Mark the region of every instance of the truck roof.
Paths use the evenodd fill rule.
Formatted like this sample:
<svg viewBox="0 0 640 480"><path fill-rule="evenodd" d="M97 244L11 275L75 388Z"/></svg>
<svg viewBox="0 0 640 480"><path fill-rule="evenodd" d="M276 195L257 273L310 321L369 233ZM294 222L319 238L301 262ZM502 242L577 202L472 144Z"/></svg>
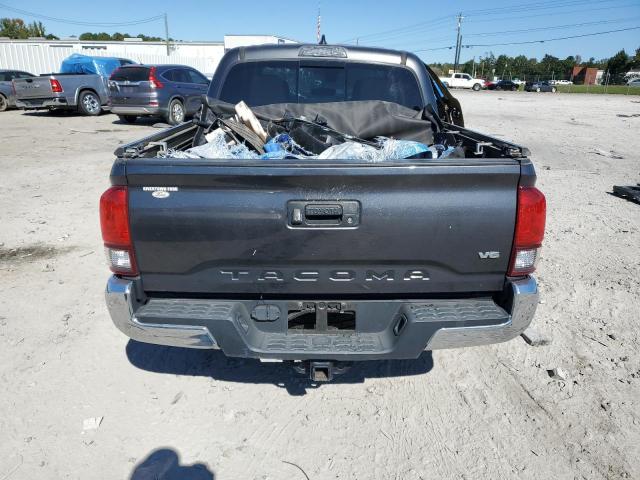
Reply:
<svg viewBox="0 0 640 480"><path fill-rule="evenodd" d="M395 64L406 64L409 58L421 63L421 61L416 55L406 51L395 50L372 47L345 45L292 44L275 45L270 44L253 46L238 47L228 52L238 51L244 60L274 59L279 58L283 59L306 58L356 60Z"/></svg>

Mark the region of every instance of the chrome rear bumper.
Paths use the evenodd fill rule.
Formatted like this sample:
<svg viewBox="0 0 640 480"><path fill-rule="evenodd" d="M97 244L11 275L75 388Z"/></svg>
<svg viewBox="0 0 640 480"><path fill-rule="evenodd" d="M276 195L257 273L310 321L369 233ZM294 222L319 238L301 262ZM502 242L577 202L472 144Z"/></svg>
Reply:
<svg viewBox="0 0 640 480"><path fill-rule="evenodd" d="M193 348L203 348L208 349L217 348L217 344L206 327L198 326L186 326L167 324L141 324L134 314L140 305L137 299L137 293L134 281L111 276L108 282L106 290L106 301L109 312L114 323L124 334L133 339L142 342L162 345Z"/></svg>
<svg viewBox="0 0 640 480"><path fill-rule="evenodd" d="M532 321L538 302L538 291L535 279L530 277L509 281L505 291L507 297L504 310L491 302L504 315L499 323L474 325L467 321L449 321L444 328L442 319L424 317L409 321L413 330L395 338L387 331L380 333L380 339L376 340L374 332L362 335L367 341L379 341L377 347L368 349L358 334L342 337L335 335L311 335L266 333L272 337L280 335L276 342L288 347L277 352L264 346L269 342L255 339L263 333L251 325L252 321L246 303L233 301L200 300L194 308L193 300L172 300L162 313L163 323L140 321L136 314L144 305L139 299L144 298L137 281L111 276L106 287L106 301L112 319L117 328L134 340L148 343L171 346L208 349L222 348L227 353L233 356L298 359L303 358L367 359L390 358L414 358L418 351L475 346L503 342L516 337L526 329ZM288 351L290 343L282 343L284 339L296 338L298 351L293 352ZM319 342L328 342L328 349L314 349ZM352 337L337 347L333 339ZM402 302L396 302L398 312L407 311ZM467 312L465 318L477 316L472 312ZM388 329L394 328L391 317ZM312 349L308 351L304 345L309 345ZM313 338L306 343L305 337Z"/></svg>

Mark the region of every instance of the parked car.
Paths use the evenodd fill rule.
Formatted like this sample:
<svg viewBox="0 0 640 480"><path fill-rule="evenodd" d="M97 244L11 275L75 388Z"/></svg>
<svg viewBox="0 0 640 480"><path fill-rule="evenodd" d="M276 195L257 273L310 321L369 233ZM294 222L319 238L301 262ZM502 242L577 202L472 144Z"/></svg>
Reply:
<svg viewBox="0 0 640 480"><path fill-rule="evenodd" d="M514 82L510 80L501 80L497 82L491 87L489 87L489 89L494 90L507 90L514 91L518 90L519 86L519 85Z"/></svg>
<svg viewBox="0 0 640 480"><path fill-rule="evenodd" d="M349 362L361 360L416 359L426 350L475 346L517 338L531 322L539 300L533 271L543 237L546 209L544 195L535 187L536 173L526 148L465 128L461 120L453 125L450 113L461 106L417 55L371 48L316 45L270 45L228 50L221 60L205 98L198 122L186 122L116 149L109 187L100 199L101 229L112 274L106 286L106 303L113 322L125 334L138 341L161 345L222 350L226 356L292 362L315 381L328 381ZM398 156L375 162L355 156L304 161L288 155L266 157L258 133L265 127L281 133L288 148L314 148L314 153L390 135L399 140L415 139L448 152L445 162ZM251 157L232 160L206 157L199 161L181 155L193 146L207 147L207 136L214 133L236 147L251 137ZM256 113L250 132L232 118L248 105ZM276 124L258 119L286 118Z"/></svg>
<svg viewBox="0 0 640 480"><path fill-rule="evenodd" d="M200 107L203 94L207 92L210 81L201 73L195 69L184 65L134 65L122 67L113 72L109 80L110 100L111 111L116 114L125 122L132 123L140 116L162 116L168 124L175 125L184 121L186 117L195 114Z"/></svg>
<svg viewBox="0 0 640 480"><path fill-rule="evenodd" d="M107 104L109 97L107 81L112 71L125 64L133 64L132 60L109 57L96 57L74 54L62 62L60 73L43 74L37 77L13 79L13 83L16 94L16 106L25 110L37 110L41 109L56 110L76 110L83 115L94 116L99 115Z"/></svg>
<svg viewBox="0 0 640 480"><path fill-rule="evenodd" d="M527 82L525 85L524 90L530 92L550 92L555 93L557 90L557 88L546 81L540 81L536 82Z"/></svg>
<svg viewBox="0 0 640 480"><path fill-rule="evenodd" d="M446 77L440 77L440 81L448 88L458 88L471 89L475 91L479 91L483 88L485 83L484 79L478 78L474 78L470 75L465 73L456 73Z"/></svg>
<svg viewBox="0 0 640 480"><path fill-rule="evenodd" d="M632 79L627 82L627 86L632 87L640 87L640 78L635 78L633 79Z"/></svg>
<svg viewBox="0 0 640 480"><path fill-rule="evenodd" d="M4 70L0 70L0 113L8 109L8 108L15 107L16 96L12 85L12 81L17 78L32 78L36 75L26 72L15 70Z"/></svg>
<svg viewBox="0 0 640 480"><path fill-rule="evenodd" d="M494 89L497 82L490 80L485 80L484 82L484 86L483 88L488 90L492 90Z"/></svg>
<svg viewBox="0 0 640 480"><path fill-rule="evenodd" d="M569 80L556 80L555 83L555 85L573 85L573 82Z"/></svg>

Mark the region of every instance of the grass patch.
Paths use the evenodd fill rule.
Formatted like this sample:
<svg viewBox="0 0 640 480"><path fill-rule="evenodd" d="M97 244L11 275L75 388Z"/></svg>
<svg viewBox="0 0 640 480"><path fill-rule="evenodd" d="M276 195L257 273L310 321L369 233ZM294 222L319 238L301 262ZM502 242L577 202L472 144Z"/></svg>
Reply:
<svg viewBox="0 0 640 480"><path fill-rule="evenodd" d="M564 93L579 93L602 94L640 95L640 88L636 87L629 87L625 85L611 85L607 86L599 85L556 85L557 91Z"/></svg>

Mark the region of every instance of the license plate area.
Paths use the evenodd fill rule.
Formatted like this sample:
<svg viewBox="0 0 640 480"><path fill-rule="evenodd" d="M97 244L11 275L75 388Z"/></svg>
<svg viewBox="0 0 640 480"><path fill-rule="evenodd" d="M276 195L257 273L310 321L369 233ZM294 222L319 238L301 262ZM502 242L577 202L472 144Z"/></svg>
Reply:
<svg viewBox="0 0 640 480"><path fill-rule="evenodd" d="M287 329L288 333L320 334L335 333L344 333L355 332L356 326L356 312L355 307L348 302L332 301L321 301L315 302L306 301L302 302L289 302L287 312Z"/></svg>

